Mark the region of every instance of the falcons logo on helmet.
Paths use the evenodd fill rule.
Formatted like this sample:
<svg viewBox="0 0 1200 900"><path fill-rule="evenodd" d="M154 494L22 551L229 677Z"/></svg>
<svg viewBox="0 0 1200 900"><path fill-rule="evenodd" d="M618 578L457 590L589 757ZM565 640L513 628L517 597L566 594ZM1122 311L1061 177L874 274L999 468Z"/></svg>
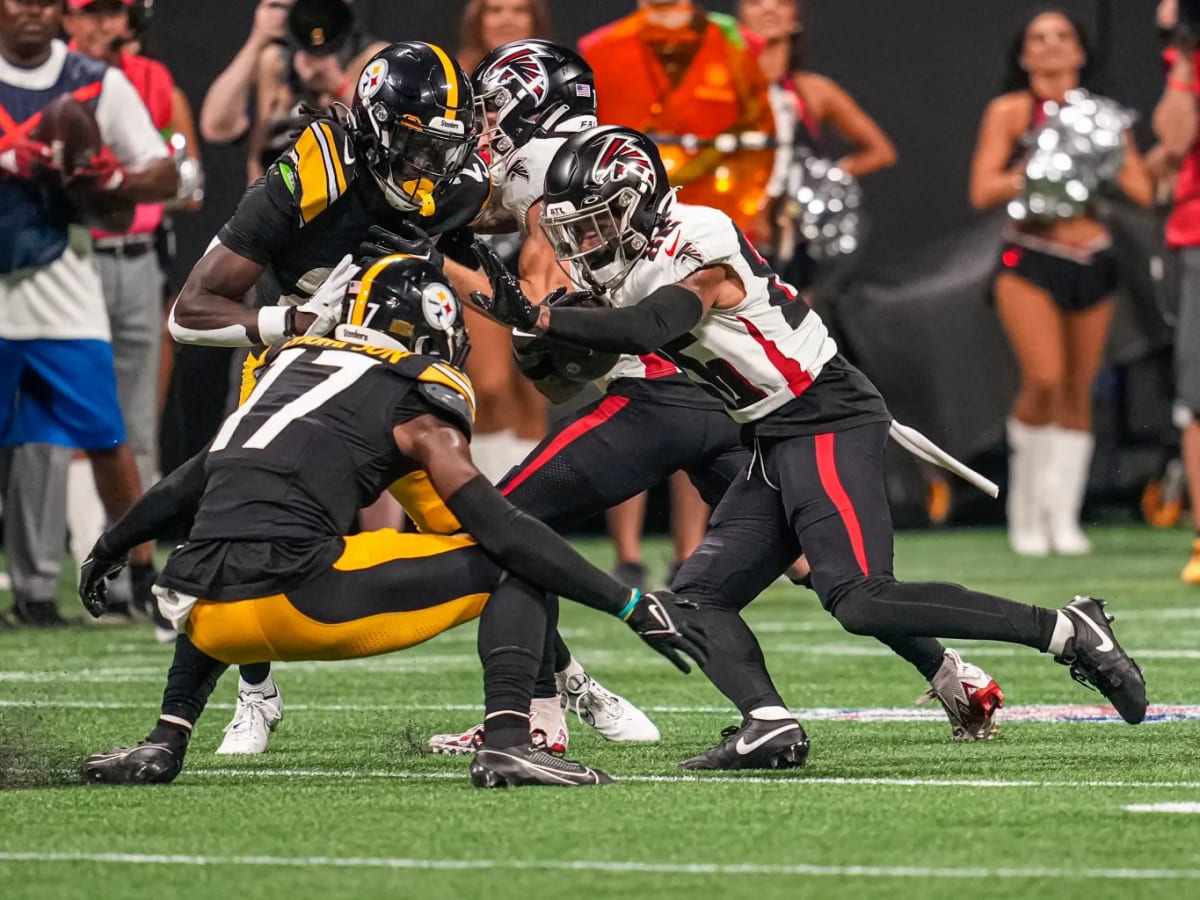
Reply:
<svg viewBox="0 0 1200 900"><path fill-rule="evenodd" d="M593 181L599 185L631 175L653 188L655 184L654 166L647 152L628 136L618 134L609 137L599 153L592 174Z"/></svg>
<svg viewBox="0 0 1200 900"><path fill-rule="evenodd" d="M505 85L511 80L515 80L530 93L539 102L545 98L549 89L549 77L543 61L534 49L527 47L518 47L495 63L484 81L499 85Z"/></svg>

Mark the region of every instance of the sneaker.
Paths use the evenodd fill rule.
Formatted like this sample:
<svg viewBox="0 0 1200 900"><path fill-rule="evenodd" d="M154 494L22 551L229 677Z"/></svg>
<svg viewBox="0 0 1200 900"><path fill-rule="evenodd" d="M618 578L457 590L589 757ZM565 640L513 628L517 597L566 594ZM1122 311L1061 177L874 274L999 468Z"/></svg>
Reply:
<svg viewBox="0 0 1200 900"><path fill-rule="evenodd" d="M548 698L533 698L531 705L530 725L531 739L534 746L557 755L565 755L569 742L569 736L564 711L558 696Z"/></svg>
<svg viewBox="0 0 1200 900"><path fill-rule="evenodd" d="M644 565L639 562L625 562L617 562L610 574L613 579L626 587L643 591L645 582L646 574Z"/></svg>
<svg viewBox="0 0 1200 900"><path fill-rule="evenodd" d="M946 649L941 666L930 681L930 689L916 701L920 705L935 699L941 704L952 726L952 736L955 741L991 740L999 731L999 719L1004 700L1003 693L995 681L979 667L963 661L956 651Z"/></svg>
<svg viewBox="0 0 1200 900"><path fill-rule="evenodd" d="M435 754L456 755L476 752L482 747L484 725L479 724L461 733L436 734L428 740L429 751Z"/></svg>
<svg viewBox="0 0 1200 900"><path fill-rule="evenodd" d="M48 601L25 601L15 602L11 611L11 617L15 627L40 628L60 628L75 624L80 620L64 618L59 612L57 605L53 600Z"/></svg>
<svg viewBox="0 0 1200 900"><path fill-rule="evenodd" d="M586 786L612 783L613 779L605 773L576 762L555 756L531 745L504 748L480 748L471 764L470 775L473 785L480 788L496 788L541 785L550 786Z"/></svg>
<svg viewBox="0 0 1200 900"><path fill-rule="evenodd" d="M660 740L659 730L644 712L625 699L605 688L583 671L570 675L556 674L562 708L571 710L583 721L594 728L607 740L615 742L641 742L654 743Z"/></svg>
<svg viewBox="0 0 1200 900"><path fill-rule="evenodd" d="M1196 537L1193 541L1192 547L1191 556L1187 564L1182 571L1180 577L1183 582L1192 585L1200 585L1200 537Z"/></svg>
<svg viewBox="0 0 1200 900"><path fill-rule="evenodd" d="M145 741L133 747L116 748L88 757L83 764L82 775L86 782L100 784L117 784L121 785L169 783L175 779L181 770L183 761L183 753L175 751L166 743Z"/></svg>
<svg viewBox="0 0 1200 900"><path fill-rule="evenodd" d="M225 736L216 753L220 755L258 755L266 751L271 731L275 729L283 717L283 707L281 694L272 680L265 691L249 691L239 689L238 700L233 718L225 730Z"/></svg>
<svg viewBox="0 0 1200 900"><path fill-rule="evenodd" d="M741 725L727 727L721 732L722 742L701 754L679 764L679 768L690 770L778 769L803 767L810 749L810 743L802 726L795 719L769 720L750 718Z"/></svg>
<svg viewBox="0 0 1200 900"><path fill-rule="evenodd" d="M1147 704L1144 678L1141 669L1118 643L1110 624L1115 618L1104 612L1105 601L1085 596L1078 596L1061 611L1070 618L1075 628L1075 635L1067 641L1063 653L1055 658L1057 662L1070 666L1071 676L1082 684L1096 688L1110 701L1125 721L1136 725L1145 719Z"/></svg>

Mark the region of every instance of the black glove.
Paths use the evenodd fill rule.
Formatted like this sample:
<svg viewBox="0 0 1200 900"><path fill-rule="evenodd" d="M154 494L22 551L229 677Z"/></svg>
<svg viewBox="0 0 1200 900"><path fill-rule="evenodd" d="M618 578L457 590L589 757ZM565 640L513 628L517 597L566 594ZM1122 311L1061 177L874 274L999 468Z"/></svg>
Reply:
<svg viewBox="0 0 1200 900"><path fill-rule="evenodd" d="M444 257L472 270L477 270L479 266L477 259L473 251L474 232L470 226L462 226L440 234L437 238L437 249Z"/></svg>
<svg viewBox="0 0 1200 900"><path fill-rule="evenodd" d="M699 606L693 602L666 590L641 596L625 621L651 647L666 657L685 674L691 672L688 664L677 652L682 650L703 668L707 660L707 640L703 626L699 623Z"/></svg>
<svg viewBox="0 0 1200 900"><path fill-rule="evenodd" d="M379 258L399 253L425 258L436 267L441 269L443 264L443 255L437 248L432 237L417 225L404 221L395 233L377 225L371 226L368 232L368 240L358 245L359 265L366 265Z"/></svg>
<svg viewBox="0 0 1200 900"><path fill-rule="evenodd" d="M127 563L126 556L114 557L105 554L98 541L81 567L79 578L79 596L89 614L95 618L102 616L108 609L107 581L114 579Z"/></svg>
<svg viewBox="0 0 1200 900"><path fill-rule="evenodd" d="M491 247L479 238L472 243L472 248L493 290L490 298L478 291L471 292L471 301L483 312L500 323L519 329L528 330L534 326L538 318L538 311L524 294L517 279L505 266Z"/></svg>

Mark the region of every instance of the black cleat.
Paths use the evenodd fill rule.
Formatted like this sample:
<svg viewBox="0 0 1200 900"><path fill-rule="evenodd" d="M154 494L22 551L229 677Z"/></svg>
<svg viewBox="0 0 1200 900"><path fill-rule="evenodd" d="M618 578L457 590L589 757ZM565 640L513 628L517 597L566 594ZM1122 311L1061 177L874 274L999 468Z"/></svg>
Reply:
<svg viewBox="0 0 1200 900"><path fill-rule="evenodd" d="M613 779L605 773L573 761L555 756L530 744L500 749L485 747L478 750L470 767L470 774L473 785L480 788L497 788L539 785L552 786L587 786L613 783Z"/></svg>
<svg viewBox="0 0 1200 900"><path fill-rule="evenodd" d="M127 785L168 783L174 780L181 771L184 754L174 750L166 743L145 741L133 747L116 748L87 757L83 765L82 774L85 781L90 783Z"/></svg>
<svg viewBox="0 0 1200 900"><path fill-rule="evenodd" d="M1119 644L1110 624L1115 618L1104 612L1105 601L1083 596L1078 596L1061 611L1070 618L1075 628L1075 635L1068 640L1062 655L1054 657L1057 662L1070 666L1071 676L1082 684L1096 688L1110 701L1127 723L1138 724L1144 720L1147 708L1145 682L1141 669Z"/></svg>
<svg viewBox="0 0 1200 900"><path fill-rule="evenodd" d="M67 627L78 623L78 619L68 619L61 616L54 601L26 601L14 603L11 612L11 617L14 627L38 628L45 629Z"/></svg>
<svg viewBox="0 0 1200 900"><path fill-rule="evenodd" d="M699 755L680 763L678 768L692 770L779 769L803 767L810 749L809 740L802 726L795 719L771 720L749 718L740 726L731 726L723 730L721 743Z"/></svg>

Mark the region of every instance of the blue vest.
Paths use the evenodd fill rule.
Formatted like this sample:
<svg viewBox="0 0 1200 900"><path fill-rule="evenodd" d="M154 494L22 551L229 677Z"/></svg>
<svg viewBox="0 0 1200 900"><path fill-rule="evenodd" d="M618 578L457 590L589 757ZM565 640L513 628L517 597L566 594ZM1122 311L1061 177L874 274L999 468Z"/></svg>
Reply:
<svg viewBox="0 0 1200 900"><path fill-rule="evenodd" d="M72 214L71 205L60 186L48 180L24 180L0 174L0 274L7 274L19 269L44 267L61 257L68 244L68 227ZM17 124L21 124L39 112L60 95L99 85L108 67L105 63L70 51L66 56L58 81L46 90L30 90L0 80L0 104ZM94 111L99 96L97 92L84 103Z"/></svg>

